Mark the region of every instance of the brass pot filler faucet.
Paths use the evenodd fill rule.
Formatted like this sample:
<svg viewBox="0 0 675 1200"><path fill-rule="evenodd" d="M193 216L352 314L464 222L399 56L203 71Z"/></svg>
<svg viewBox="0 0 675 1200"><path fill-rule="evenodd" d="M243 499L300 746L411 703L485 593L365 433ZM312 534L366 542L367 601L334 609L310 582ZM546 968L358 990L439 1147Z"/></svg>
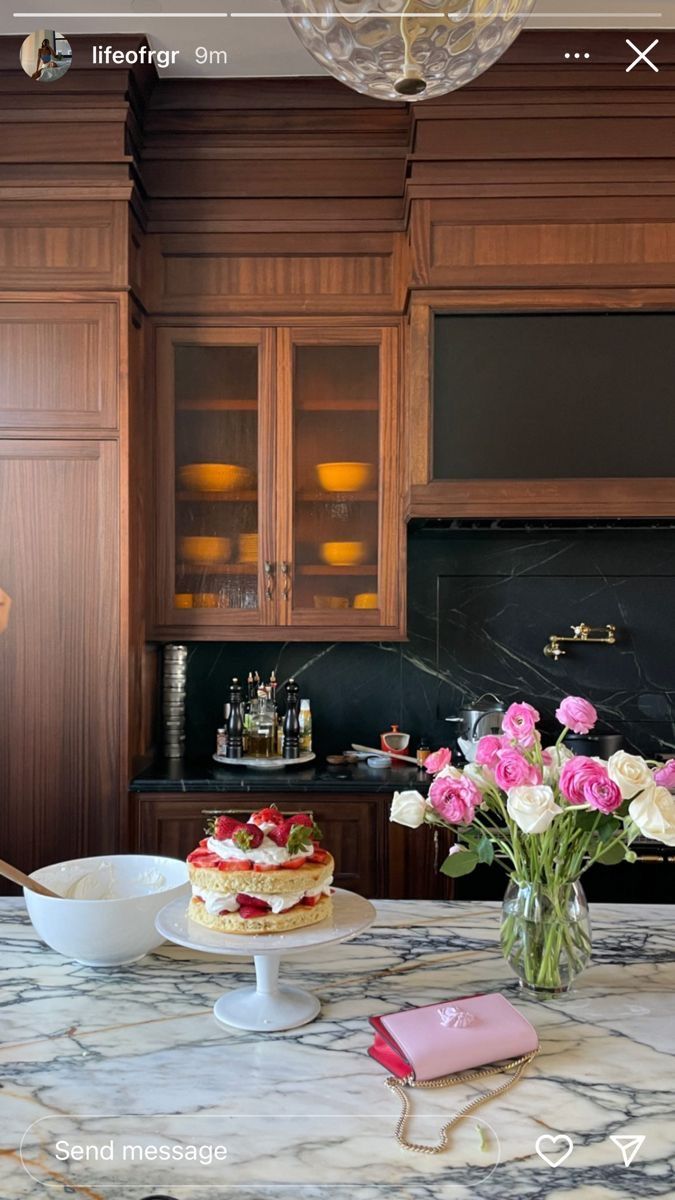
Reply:
<svg viewBox="0 0 675 1200"><path fill-rule="evenodd" d="M611 645L616 644L616 626L609 624L599 628L594 628L584 623L571 627L573 636L550 635L548 644L544 648L544 654L557 661L567 653L562 647L561 643L595 643Z"/></svg>

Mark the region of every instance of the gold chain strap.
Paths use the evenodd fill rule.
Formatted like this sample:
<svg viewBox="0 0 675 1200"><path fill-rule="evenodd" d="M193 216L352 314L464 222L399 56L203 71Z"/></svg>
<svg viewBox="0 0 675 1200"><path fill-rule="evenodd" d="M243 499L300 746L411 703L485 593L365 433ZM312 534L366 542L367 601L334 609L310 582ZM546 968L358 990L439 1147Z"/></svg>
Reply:
<svg viewBox="0 0 675 1200"><path fill-rule="evenodd" d="M531 1053L509 1062L470 1073L459 1075L453 1075L429 1081L415 1081L411 1075L402 1080L392 1075L384 1081L386 1086L398 1095L402 1105L402 1111L395 1130L395 1136L400 1145L407 1150L424 1154L436 1154L444 1151L448 1144L448 1134L463 1118L486 1102L506 1092L518 1082L526 1068L539 1053L538 1049ZM474 1098L457 1112L442 1128L439 1141L434 1145L427 1145L408 1141L405 1135L405 1127L410 1114L410 1101L404 1089L408 1087L422 1089L432 1089L468 1083L512 1070L514 1075L506 1083L489 1092Z"/></svg>

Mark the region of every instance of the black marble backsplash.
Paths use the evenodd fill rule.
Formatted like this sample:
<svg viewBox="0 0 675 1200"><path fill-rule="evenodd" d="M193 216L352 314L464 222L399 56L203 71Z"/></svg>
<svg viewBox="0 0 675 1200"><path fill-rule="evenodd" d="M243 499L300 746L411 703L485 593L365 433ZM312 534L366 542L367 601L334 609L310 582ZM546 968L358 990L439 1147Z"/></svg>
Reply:
<svg viewBox="0 0 675 1200"><path fill-rule="evenodd" d="M192 758L211 755L231 676L245 678L250 668L267 677L273 668L281 682L294 675L312 704L315 748L321 756L340 751L355 741L378 746L380 732L395 723L412 735L414 746L423 734L436 746L450 742L453 728L443 720L482 692L494 692L504 700L526 699L536 705L553 731L556 704L567 692L586 696L598 707L604 727L622 733L626 747L652 756L675 751L675 527L664 523L529 523L472 522L430 522L409 532L409 642L401 643L345 644L199 643L190 645L188 664L187 751ZM557 663L542 654L550 633L565 634L582 620L593 626L616 625L618 645L576 645Z"/></svg>

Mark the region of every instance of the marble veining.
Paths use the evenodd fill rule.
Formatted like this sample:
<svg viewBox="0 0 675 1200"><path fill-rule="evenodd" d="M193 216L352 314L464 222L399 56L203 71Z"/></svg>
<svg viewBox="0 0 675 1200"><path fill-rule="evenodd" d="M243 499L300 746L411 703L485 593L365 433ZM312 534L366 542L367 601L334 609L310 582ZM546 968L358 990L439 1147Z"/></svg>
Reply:
<svg viewBox="0 0 675 1200"><path fill-rule="evenodd" d="M166 944L138 964L118 969L92 969L68 962L38 942L19 899L0 901L0 935L3 953L0 1121L3 1161L2 1200L30 1200L68 1193L91 1200L126 1200L160 1194L183 1200L244 1197L251 1200L386 1200L628 1200L675 1195L675 1136L672 1117L675 1070L675 930L668 906L593 905L594 961L571 995L544 1005L523 999L498 950L498 905L377 900L377 923L353 942L285 960L282 976L318 992L323 1008L317 1021L297 1030L266 1035L224 1029L212 1018L211 1005L224 990L252 979L252 964L200 954ZM435 1157L413 1156L399 1148L391 1137L398 1105L383 1086L384 1070L367 1056L370 1015L496 989L503 991L538 1028L542 1051L524 1082L459 1126L447 1154ZM413 1094L413 1137L433 1140L441 1122L473 1093L466 1087ZM117 1161L126 1144L178 1148L199 1144L226 1146L227 1161L209 1163ZM574 1151L560 1167L551 1167L534 1153L539 1136L571 1137ZM60 1143L111 1148L116 1161L60 1162L54 1148ZM645 1144L628 1170L611 1135L645 1135ZM24 1170L18 1150L23 1137Z"/></svg>

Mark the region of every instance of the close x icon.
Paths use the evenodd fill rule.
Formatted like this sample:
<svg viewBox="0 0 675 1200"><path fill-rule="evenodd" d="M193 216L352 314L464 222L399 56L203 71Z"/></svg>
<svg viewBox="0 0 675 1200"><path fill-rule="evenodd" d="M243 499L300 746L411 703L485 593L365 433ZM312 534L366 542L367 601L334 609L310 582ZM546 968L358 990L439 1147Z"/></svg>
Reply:
<svg viewBox="0 0 675 1200"><path fill-rule="evenodd" d="M637 56L626 69L626 73L630 73L642 62L653 71L659 74L659 68L650 60L649 55L659 43L660 39L656 38L645 50L640 50L638 46L630 39L626 39L626 43L635 54Z"/></svg>

